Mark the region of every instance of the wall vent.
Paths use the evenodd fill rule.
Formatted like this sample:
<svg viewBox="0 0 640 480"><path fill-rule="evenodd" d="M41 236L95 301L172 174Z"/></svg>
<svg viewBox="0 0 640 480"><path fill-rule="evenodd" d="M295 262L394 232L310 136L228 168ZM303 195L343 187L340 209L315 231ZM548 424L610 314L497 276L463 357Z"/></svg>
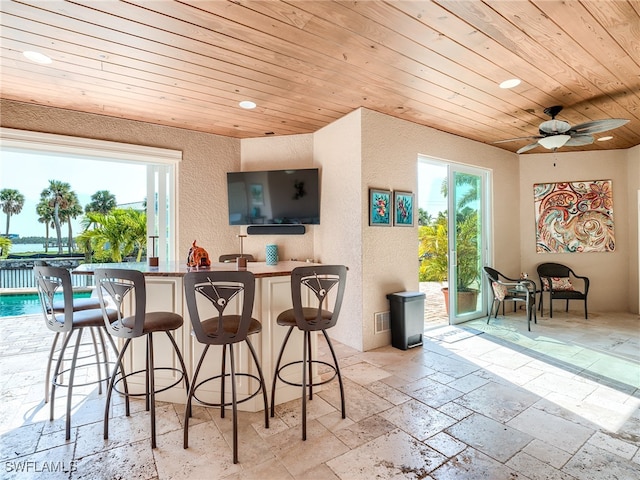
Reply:
<svg viewBox="0 0 640 480"><path fill-rule="evenodd" d="M390 311L380 312L374 314L374 333L376 334L388 331L390 330Z"/></svg>

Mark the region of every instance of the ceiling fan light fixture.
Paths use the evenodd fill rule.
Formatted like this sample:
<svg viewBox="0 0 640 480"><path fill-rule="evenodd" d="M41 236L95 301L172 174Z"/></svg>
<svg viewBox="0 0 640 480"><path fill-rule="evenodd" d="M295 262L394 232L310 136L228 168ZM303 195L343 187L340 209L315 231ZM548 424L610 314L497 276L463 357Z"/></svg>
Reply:
<svg viewBox="0 0 640 480"><path fill-rule="evenodd" d="M607 141L613 139L613 136L605 136L598 138L597 141Z"/></svg>
<svg viewBox="0 0 640 480"><path fill-rule="evenodd" d="M553 150L559 148L563 146L571 139L571 135L554 135L541 138L538 141L539 144L548 149Z"/></svg>
<svg viewBox="0 0 640 480"><path fill-rule="evenodd" d="M521 83L521 80L516 78L512 78L514 79L509 79L504 81L499 84L499 87L503 89L508 89L513 88L517 86Z"/></svg>
<svg viewBox="0 0 640 480"><path fill-rule="evenodd" d="M562 106L556 105L544 109L544 113L552 118L541 123L538 128L539 134L525 137L518 137L505 140L501 140L493 143L502 143L530 139L535 141L517 150L517 154L523 153L540 146L554 151L562 147L579 147L593 144L595 142L594 133L600 133L615 129L629 123L628 119L613 118L589 121L572 126L568 122L554 118L563 110ZM598 141L610 140L613 136L605 136L598 139Z"/></svg>
<svg viewBox="0 0 640 480"><path fill-rule="evenodd" d="M560 133L561 134L566 132L570 130L571 126L568 122L560 120L553 119L544 122L540 124L539 129L542 132L549 134L556 134Z"/></svg>

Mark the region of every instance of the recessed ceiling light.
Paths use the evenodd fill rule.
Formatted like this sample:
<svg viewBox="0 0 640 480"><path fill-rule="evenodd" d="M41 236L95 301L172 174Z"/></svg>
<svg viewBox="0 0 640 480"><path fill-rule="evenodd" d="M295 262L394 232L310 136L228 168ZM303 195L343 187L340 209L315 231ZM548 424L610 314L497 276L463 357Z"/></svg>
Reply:
<svg viewBox="0 0 640 480"><path fill-rule="evenodd" d="M604 136L597 139L599 141L605 141L613 139L613 136Z"/></svg>
<svg viewBox="0 0 640 480"><path fill-rule="evenodd" d="M52 59L49 57L41 53L33 51L27 51L23 52L23 54L26 58L34 62L42 64L48 64L52 63Z"/></svg>
<svg viewBox="0 0 640 480"><path fill-rule="evenodd" d="M504 89L508 89L513 88L517 86L521 83L521 80L516 78L512 78L514 79L509 79L504 81L500 83L499 87Z"/></svg>
<svg viewBox="0 0 640 480"><path fill-rule="evenodd" d="M239 106L244 109L252 109L256 108L257 104L251 101L245 100L240 102L239 101Z"/></svg>

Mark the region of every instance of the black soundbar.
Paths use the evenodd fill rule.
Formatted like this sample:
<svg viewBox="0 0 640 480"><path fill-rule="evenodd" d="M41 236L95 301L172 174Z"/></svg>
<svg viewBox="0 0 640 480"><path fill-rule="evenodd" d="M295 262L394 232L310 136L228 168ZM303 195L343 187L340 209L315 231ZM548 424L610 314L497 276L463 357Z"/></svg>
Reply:
<svg viewBox="0 0 640 480"><path fill-rule="evenodd" d="M306 231L305 225L295 224L284 224L282 225L253 225L247 226L247 235L303 235Z"/></svg>

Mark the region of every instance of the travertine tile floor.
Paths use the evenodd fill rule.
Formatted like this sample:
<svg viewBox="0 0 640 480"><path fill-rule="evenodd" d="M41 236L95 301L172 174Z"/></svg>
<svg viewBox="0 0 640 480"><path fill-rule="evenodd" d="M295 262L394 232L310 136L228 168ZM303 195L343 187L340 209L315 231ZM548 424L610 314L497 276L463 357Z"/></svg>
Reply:
<svg viewBox="0 0 640 480"><path fill-rule="evenodd" d="M2 318L0 324L0 376L2 401L0 405L1 478L130 479L381 479L394 478L494 480L542 479L640 479L640 321L636 315L593 313L586 322L578 311L540 318L528 333L522 312L510 313L488 323L483 318L457 327L438 327L428 330L424 346L407 351L387 347L361 353L340 344L339 354L346 385L347 419L340 419L337 383L333 382L310 402L307 442L300 437L300 401L280 405L269 429L264 429L262 413L240 413L240 464L234 465L231 458L231 418L220 419L218 411L197 407L190 427L190 449L182 449L183 406L164 403L158 409L158 449L150 449L148 415L138 401L130 418L125 417L121 402L114 406L110 440L102 439L103 396L93 390L75 397L71 441L64 442L63 399L58 402L55 421L48 421L48 407L42 402L44 363L51 338L38 317Z"/></svg>

